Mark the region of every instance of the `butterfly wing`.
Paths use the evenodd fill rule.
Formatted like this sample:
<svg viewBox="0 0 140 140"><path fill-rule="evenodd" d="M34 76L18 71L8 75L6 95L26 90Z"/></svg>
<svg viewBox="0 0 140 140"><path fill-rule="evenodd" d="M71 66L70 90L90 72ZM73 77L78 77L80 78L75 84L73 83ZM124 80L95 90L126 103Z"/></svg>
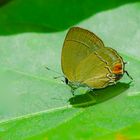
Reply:
<svg viewBox="0 0 140 140"><path fill-rule="evenodd" d="M110 68L110 70L113 70L115 64L119 63L123 65L123 61L122 57L118 54L116 50L113 49L108 47L105 47L101 49L96 51L96 54L102 58L103 61L104 59L104 61Z"/></svg>
<svg viewBox="0 0 140 140"><path fill-rule="evenodd" d="M116 80L110 77L114 77L112 70L115 64L118 63L122 63L122 59L121 58L118 54L117 52L110 48L105 47L101 49L93 52L87 57L79 63L78 67L76 69L76 81L77 81L82 84L86 84L88 86L92 88L101 88L105 87L114 82Z"/></svg>
<svg viewBox="0 0 140 140"><path fill-rule="evenodd" d="M62 70L65 76L71 81L76 81L75 72L76 72L76 68L81 61L83 60L92 53L92 52L101 48L104 48L104 44L103 43L96 35L89 31L78 27L74 27L70 29L66 36L63 47L62 52L61 62Z"/></svg>
<svg viewBox="0 0 140 140"><path fill-rule="evenodd" d="M108 84L110 80L107 76L108 73L109 75L109 72L107 68L106 69L106 64L102 61L100 59L94 52L93 53L89 55L89 56L79 63L79 64L76 70L76 81L82 84L85 84L91 88L100 88L104 87Z"/></svg>

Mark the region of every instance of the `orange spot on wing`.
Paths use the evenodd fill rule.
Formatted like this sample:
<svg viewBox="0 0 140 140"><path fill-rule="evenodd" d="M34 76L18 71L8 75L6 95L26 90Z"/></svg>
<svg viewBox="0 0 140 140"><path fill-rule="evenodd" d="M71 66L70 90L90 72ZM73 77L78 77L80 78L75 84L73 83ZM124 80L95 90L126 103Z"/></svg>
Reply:
<svg viewBox="0 0 140 140"><path fill-rule="evenodd" d="M120 63L116 63L118 64L114 64L116 65L114 66L112 71L114 75L115 74L122 74L123 73L122 64Z"/></svg>

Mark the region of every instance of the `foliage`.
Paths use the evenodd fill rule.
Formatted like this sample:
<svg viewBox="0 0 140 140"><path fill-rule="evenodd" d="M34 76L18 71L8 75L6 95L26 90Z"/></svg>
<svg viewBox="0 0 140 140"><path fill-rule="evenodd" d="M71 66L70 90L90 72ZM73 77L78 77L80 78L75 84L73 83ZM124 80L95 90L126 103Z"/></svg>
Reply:
<svg viewBox="0 0 140 140"><path fill-rule="evenodd" d="M81 139L88 140L92 139L103 140L135 139L140 137L139 133L140 129L140 122L139 118L140 114L140 81L139 77L140 61L140 47L139 39L140 37L140 2L133 1L109 0L103 1L94 0L78 1L50 0L27 0L14 0L8 1L1 3L0 12L0 77L0 138L3 140L24 140L67 139L74 140ZM131 84L129 79L125 74L120 83L101 90L96 90L93 92L88 92L83 87L76 91L76 96L73 97L68 86L63 83L60 79L55 80L53 77L58 75L46 70L45 65L61 73L61 49L67 30L71 26L79 26L90 30L97 34L104 42L106 46L109 46L115 49L121 54L125 61L130 62L125 67L135 80Z"/></svg>

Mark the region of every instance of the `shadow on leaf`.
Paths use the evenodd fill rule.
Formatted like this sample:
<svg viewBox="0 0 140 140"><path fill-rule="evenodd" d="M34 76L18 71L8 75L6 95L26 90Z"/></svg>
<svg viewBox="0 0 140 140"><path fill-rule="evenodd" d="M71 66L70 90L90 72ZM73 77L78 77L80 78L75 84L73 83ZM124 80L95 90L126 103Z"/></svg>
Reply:
<svg viewBox="0 0 140 140"><path fill-rule="evenodd" d="M125 91L130 87L130 83L119 83L121 82L117 83L116 85L109 86L103 89L94 90L92 91L88 91L84 94L80 95L76 95L73 97L69 99L70 104L74 106L72 107L86 107L94 105L105 101L119 95Z"/></svg>

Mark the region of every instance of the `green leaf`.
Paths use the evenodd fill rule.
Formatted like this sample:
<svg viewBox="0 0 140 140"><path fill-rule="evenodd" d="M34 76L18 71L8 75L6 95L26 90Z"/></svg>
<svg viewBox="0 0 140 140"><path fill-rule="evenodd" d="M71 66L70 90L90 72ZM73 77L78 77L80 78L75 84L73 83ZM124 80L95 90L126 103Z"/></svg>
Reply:
<svg viewBox="0 0 140 140"><path fill-rule="evenodd" d="M106 135L102 137L97 138L97 140L107 139L108 140L116 139L120 140L118 139L126 140L130 139L131 140L139 140L140 136L139 132L140 130L140 123L135 123L137 124L133 124L133 125L120 130L111 134Z"/></svg>
<svg viewBox="0 0 140 140"><path fill-rule="evenodd" d="M97 1L73 1L69 2L63 1L54 1L50 0L44 1L20 1L14 0L16 1L10 1L0 7L0 45L0 118L0 138L3 140L23 140L68 139L72 140L82 139L86 140L93 139L98 139L106 140L106 138L115 139L119 137L130 138L139 138L140 136L138 133L132 133L132 130L138 131L140 122L139 118L140 114L140 88L139 84L140 54L139 44L140 32L140 2L130 3L132 1L105 1L101 4ZM64 39L67 31L61 31L73 25L82 27L88 29L96 34L104 41L105 45L116 49L128 64L126 65L126 69L133 78L135 80L130 84L130 79L125 75L116 85L92 92L88 92L83 88L78 89L73 97L71 93L70 88L59 79L52 78L59 75L45 69L46 66L58 72L62 75L61 66L61 51Z"/></svg>

